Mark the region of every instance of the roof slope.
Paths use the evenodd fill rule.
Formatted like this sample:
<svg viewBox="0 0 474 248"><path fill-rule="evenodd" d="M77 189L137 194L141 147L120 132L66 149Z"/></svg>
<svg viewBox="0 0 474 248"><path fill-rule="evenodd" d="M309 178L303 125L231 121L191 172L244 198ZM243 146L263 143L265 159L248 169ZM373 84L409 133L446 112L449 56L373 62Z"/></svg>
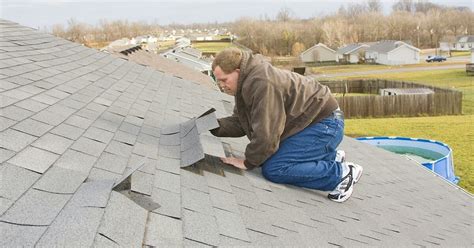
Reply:
<svg viewBox="0 0 474 248"><path fill-rule="evenodd" d="M368 52L372 51L380 53L387 53L391 51L396 49L401 46L406 46L411 49L419 51L419 49L410 45L405 42L401 41L389 40L384 40L371 45L367 50Z"/></svg>
<svg viewBox="0 0 474 248"><path fill-rule="evenodd" d="M137 49L137 50L126 54L119 53L124 50L117 51L114 55L118 56L142 65L146 65L165 73L171 74L177 77L187 80L200 83L214 89L217 89L217 85L213 81L210 76L204 74L181 63L162 57L162 55L152 53L141 49Z"/></svg>
<svg viewBox="0 0 474 248"><path fill-rule="evenodd" d="M326 193L270 183L263 179L258 170L243 172L221 164L210 156L194 165L181 170L183 145L193 144L185 138L189 121L213 106L218 117L233 109L231 100L223 94L196 83L188 81L9 22L0 19L1 153L0 226L1 232L0 247L27 246L114 246L137 247L141 245L156 246L325 246L394 246L473 245L473 197L419 166L398 156L348 138L342 143L349 159L364 164L364 175L351 199L343 205L327 201ZM229 155L242 156L247 140L242 139L222 139L225 152ZM204 147L212 149L216 144L201 142Z"/></svg>

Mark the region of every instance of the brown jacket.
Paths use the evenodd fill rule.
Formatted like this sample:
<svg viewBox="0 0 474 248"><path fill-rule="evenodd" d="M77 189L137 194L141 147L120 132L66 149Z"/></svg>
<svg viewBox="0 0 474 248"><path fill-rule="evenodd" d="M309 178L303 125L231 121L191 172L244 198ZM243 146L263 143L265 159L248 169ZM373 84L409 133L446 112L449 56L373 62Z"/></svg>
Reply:
<svg viewBox="0 0 474 248"><path fill-rule="evenodd" d="M240 137L246 135L250 141L246 148L245 155L245 166L249 169L260 166L272 155L278 150L281 141L302 130L311 124L318 122L331 114L334 110L338 108L338 104L327 86L322 85L313 79L294 73L276 68L264 60L262 56L243 52L237 91L235 97L235 106L233 115L218 120L220 127L211 132L215 135L221 137Z"/></svg>

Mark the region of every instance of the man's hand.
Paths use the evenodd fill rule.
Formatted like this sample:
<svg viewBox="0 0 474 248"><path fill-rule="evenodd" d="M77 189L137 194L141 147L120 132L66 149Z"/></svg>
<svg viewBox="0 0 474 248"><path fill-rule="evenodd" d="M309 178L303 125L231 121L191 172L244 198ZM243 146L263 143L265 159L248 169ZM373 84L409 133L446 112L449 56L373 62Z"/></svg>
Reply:
<svg viewBox="0 0 474 248"><path fill-rule="evenodd" d="M221 158L221 161L227 164L229 164L235 167L243 170L247 170L247 168L245 166L244 161L243 159L239 159L234 157L228 157L224 158Z"/></svg>

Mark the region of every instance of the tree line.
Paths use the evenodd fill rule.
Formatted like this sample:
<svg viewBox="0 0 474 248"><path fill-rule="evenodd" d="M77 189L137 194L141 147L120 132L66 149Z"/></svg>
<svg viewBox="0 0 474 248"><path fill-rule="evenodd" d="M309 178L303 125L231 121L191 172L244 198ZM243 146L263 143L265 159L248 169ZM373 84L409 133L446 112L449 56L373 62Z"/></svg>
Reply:
<svg viewBox="0 0 474 248"><path fill-rule="evenodd" d="M67 26L57 25L52 27L51 32L55 35L80 43L106 43L125 37L132 37L147 34L158 36L163 30L177 28L183 29L192 28L205 28L225 27L238 36L239 43L246 46L256 52L271 56L278 56L297 55L306 49L318 43L323 43L334 49L351 43L370 42L382 40L398 40L409 41L413 45L419 48L436 48L443 39L452 39L457 35L474 34L474 14L468 7L448 7L436 4L423 0L400 0L392 6L392 11L388 14L384 14L380 0L369 0L363 3L351 3L341 7L335 13L306 19L297 18L291 9L283 7L274 18L265 17L259 18L243 17L231 23L217 23L182 25L176 24L161 27L158 23L130 22L121 20L115 21L102 21L94 26L70 20Z"/></svg>

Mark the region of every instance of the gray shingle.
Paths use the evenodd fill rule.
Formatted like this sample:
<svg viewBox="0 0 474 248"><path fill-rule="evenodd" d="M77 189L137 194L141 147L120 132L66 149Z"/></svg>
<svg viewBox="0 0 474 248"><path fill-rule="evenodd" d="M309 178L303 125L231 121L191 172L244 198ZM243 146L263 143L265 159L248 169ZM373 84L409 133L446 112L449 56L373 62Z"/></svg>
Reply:
<svg viewBox="0 0 474 248"><path fill-rule="evenodd" d="M99 180L97 181L88 181L82 184L77 191L74 196L71 200L71 204L78 207L85 207L104 208L106 207L114 182L113 180Z"/></svg>
<svg viewBox="0 0 474 248"><path fill-rule="evenodd" d="M184 230L184 234L185 238L193 240L214 246L219 246L219 239L218 228L216 222L215 217L200 213L187 210L183 210Z"/></svg>
<svg viewBox="0 0 474 248"><path fill-rule="evenodd" d="M123 195L114 191L112 191L103 219L98 232L121 246L128 247L138 247L142 245L147 217L147 211L139 206Z"/></svg>
<svg viewBox="0 0 474 248"><path fill-rule="evenodd" d="M233 213L229 212L219 209L214 208L214 213L216 218L218 229L220 234L230 237L245 241L250 242L250 239L248 235L245 227L239 213Z"/></svg>
<svg viewBox="0 0 474 248"><path fill-rule="evenodd" d="M40 148L44 150L50 151L57 154L61 154L65 152L67 149L73 142L72 140L56 135L48 133L47 133L32 144L34 146Z"/></svg>
<svg viewBox="0 0 474 248"><path fill-rule="evenodd" d="M43 173L56 161L59 156L50 152L33 147L29 147L24 150L16 155L7 162L39 173Z"/></svg>
<svg viewBox="0 0 474 248"><path fill-rule="evenodd" d="M21 150L33 142L33 141L37 138L33 136L25 133L10 129L9 129L2 132L0 132L0 147L17 152Z"/></svg>
<svg viewBox="0 0 474 248"><path fill-rule="evenodd" d="M64 206L71 196L70 195L56 194L41 191L33 189L30 189L9 209L5 213L0 219L2 221L18 224L27 225L50 225L54 219Z"/></svg>
<svg viewBox="0 0 474 248"><path fill-rule="evenodd" d="M211 130L219 127L215 113L214 111L213 113L211 113L202 117L197 118L196 122L196 126L200 134L207 132L209 130Z"/></svg>
<svg viewBox="0 0 474 248"><path fill-rule="evenodd" d="M0 197L0 215L3 215L4 211L5 212L13 205L14 201L4 198Z"/></svg>
<svg viewBox="0 0 474 248"><path fill-rule="evenodd" d="M44 94L46 93L42 93L40 94L35 96L30 99L32 99L39 102L49 105L52 105L58 102L60 99ZM37 85L35 85L39 87L41 86Z"/></svg>
<svg viewBox="0 0 474 248"><path fill-rule="evenodd" d="M152 195L152 200L160 205L160 207L154 210L153 211L153 212L164 215L176 218L181 218L181 199L180 194L164 190L157 188L153 188Z"/></svg>
<svg viewBox="0 0 474 248"><path fill-rule="evenodd" d="M13 125L13 129L29 134L40 137L54 127L53 126L48 124L43 123L32 119L26 119L14 126Z"/></svg>
<svg viewBox="0 0 474 248"><path fill-rule="evenodd" d="M16 106L15 105L11 105L11 106L5 108L4 107L0 113L0 115L1 115L13 120L20 121L26 118L27 118L33 114L34 113L30 111Z"/></svg>
<svg viewBox="0 0 474 248"><path fill-rule="evenodd" d="M105 151L127 158L131 155L133 148L133 146L120 142L112 140L109 144L105 150Z"/></svg>
<svg viewBox="0 0 474 248"><path fill-rule="evenodd" d="M206 179L202 176L186 170L181 170L181 182L182 186L193 189L201 191L207 193L209 193L209 188L207 184Z"/></svg>
<svg viewBox="0 0 474 248"><path fill-rule="evenodd" d="M153 175L139 171L136 171L136 172L132 174L131 181L131 190L138 193L146 195L151 196L152 192L153 182Z"/></svg>
<svg viewBox="0 0 474 248"><path fill-rule="evenodd" d="M181 195L183 208L209 215L213 216L213 212L209 194L199 191L183 187L182 190Z"/></svg>
<svg viewBox="0 0 474 248"><path fill-rule="evenodd" d="M89 172L93 166L97 158L87 154L72 150L69 149L59 158L55 165L66 169L75 170L81 173L85 174L89 174Z"/></svg>
<svg viewBox="0 0 474 248"><path fill-rule="evenodd" d="M104 150L106 146L106 144L87 138L83 137L80 137L71 147L71 149L78 151L97 157L101 156L100 155Z"/></svg>
<svg viewBox="0 0 474 248"><path fill-rule="evenodd" d="M212 156L219 157L226 157L226 155L224 151L223 146L219 138L213 136L207 135L200 135L200 138L204 153Z"/></svg>
<svg viewBox="0 0 474 248"><path fill-rule="evenodd" d="M64 194L71 194L75 192L80 185L84 182L87 177L87 174L83 174L78 172L74 170L65 169L57 166L52 166L41 178L34 186L35 190L36 189L53 193Z"/></svg>
<svg viewBox="0 0 474 248"><path fill-rule="evenodd" d="M240 212L239 211L236 200L233 194L226 192L213 188L209 188L209 193L212 204L215 208L219 208L224 210L238 214Z"/></svg>
<svg viewBox="0 0 474 248"><path fill-rule="evenodd" d="M24 100L15 104L17 106L30 111L34 112L38 112L42 110L47 107L48 107L48 105L34 100L32 99L27 99L25 100Z"/></svg>
<svg viewBox="0 0 474 248"><path fill-rule="evenodd" d="M86 118L77 115L73 115L67 119L65 123L84 129L87 129L92 124L93 120L90 120Z"/></svg>
<svg viewBox="0 0 474 248"><path fill-rule="evenodd" d="M6 163L0 167L0 177L2 181L0 189L0 197L9 199L15 201L25 192L37 181L40 176L40 174L31 171L17 166Z"/></svg>
<svg viewBox="0 0 474 248"><path fill-rule="evenodd" d="M156 168L157 169L164 171L165 171L176 174L180 174L181 167L180 166L180 160L176 159L168 158L160 156L157 163Z"/></svg>
<svg viewBox="0 0 474 248"><path fill-rule="evenodd" d="M110 142L114 135L114 133L101 129L94 127L90 127L84 134L83 136L94 140L99 141L103 143L107 144Z"/></svg>
<svg viewBox="0 0 474 248"><path fill-rule="evenodd" d="M180 137L180 133L176 133L172 134L164 134L160 136L159 142L161 145L170 146L179 146L181 141Z"/></svg>
<svg viewBox="0 0 474 248"><path fill-rule="evenodd" d="M155 247L182 246L183 244L182 221L170 217L164 216L158 214L150 213L148 218L147 229L145 233L144 245Z"/></svg>
<svg viewBox="0 0 474 248"><path fill-rule="evenodd" d="M103 152L94 167L99 168L119 174L123 173L127 165L127 159L118 155L106 152Z"/></svg>
<svg viewBox="0 0 474 248"><path fill-rule="evenodd" d="M247 229L248 229L269 235L276 237L277 235L276 227L272 226L271 219L265 218L267 217L263 215L263 212L259 211L249 208L244 207L240 207L239 209L241 214L242 219Z"/></svg>
<svg viewBox="0 0 474 248"><path fill-rule="evenodd" d="M158 149L159 156L165 157L167 158L180 159L181 157L181 151L180 146L173 146L159 145L159 151Z"/></svg>
<svg viewBox="0 0 474 248"><path fill-rule="evenodd" d="M43 234L46 231L47 227L39 226L31 226L17 225L8 223L0 222L0 230L2 230L2 237L0 240L0 247L33 247Z"/></svg>
<svg viewBox="0 0 474 248"><path fill-rule="evenodd" d="M120 248L121 246L116 243L108 238L101 234L97 234L94 240L92 247L105 247L110 248L114 247L115 248Z"/></svg>
<svg viewBox="0 0 474 248"><path fill-rule="evenodd" d="M41 122L55 126L56 126L62 123L68 116L69 115L63 115L53 109L51 107L46 110L44 110L37 114L32 117L32 119L37 120ZM56 106L58 105L53 105Z"/></svg>
<svg viewBox="0 0 474 248"><path fill-rule="evenodd" d="M126 132L121 131L117 131L116 133L115 131L115 136L112 138L115 140L124 143L132 145L134 145L137 138L137 136Z"/></svg>
<svg viewBox="0 0 474 248"><path fill-rule="evenodd" d="M214 174L215 173L210 173L206 171L202 171L209 187L213 187L213 188L221 190L229 193L233 193L231 186L227 179L223 176Z"/></svg>
<svg viewBox="0 0 474 248"><path fill-rule="evenodd" d="M155 187L166 190L176 193L180 193L181 190L180 177L179 175L174 174L159 170L155 171L154 187Z"/></svg>
<svg viewBox="0 0 474 248"><path fill-rule="evenodd" d="M205 157L202 146L199 144L187 150L181 152L181 166L184 167L191 165L201 160Z"/></svg>
<svg viewBox="0 0 474 248"><path fill-rule="evenodd" d="M1 148L0 149L0 163L2 163L9 159L15 155L15 152L7 149Z"/></svg>
<svg viewBox="0 0 474 248"><path fill-rule="evenodd" d="M13 104L21 100L14 98L13 98L6 95L1 95L0 104L0 108L2 108Z"/></svg>
<svg viewBox="0 0 474 248"><path fill-rule="evenodd" d="M115 181L121 178L121 174L114 173L112 172L97 168L92 168L89 174L88 180L92 181L111 180Z"/></svg>
<svg viewBox="0 0 474 248"><path fill-rule="evenodd" d="M245 177L247 177L252 186L253 186L260 189L268 191L271 191L271 189L269 185L267 180L265 180L261 174L261 169L257 169L255 170L249 171L245 171L244 173Z"/></svg>
<svg viewBox="0 0 474 248"><path fill-rule="evenodd" d="M82 134L84 131L84 129L83 129L63 123L50 131L52 133L68 138L74 140L78 139Z"/></svg>
<svg viewBox="0 0 474 248"><path fill-rule="evenodd" d="M17 123L18 122L4 117L0 116L0 131L2 131Z"/></svg>
<svg viewBox="0 0 474 248"><path fill-rule="evenodd" d="M90 247L93 242L102 217L105 209L99 208L84 208L74 207L67 205L63 211L59 215L44 234L35 246L38 247L53 247L57 246L64 247Z"/></svg>

